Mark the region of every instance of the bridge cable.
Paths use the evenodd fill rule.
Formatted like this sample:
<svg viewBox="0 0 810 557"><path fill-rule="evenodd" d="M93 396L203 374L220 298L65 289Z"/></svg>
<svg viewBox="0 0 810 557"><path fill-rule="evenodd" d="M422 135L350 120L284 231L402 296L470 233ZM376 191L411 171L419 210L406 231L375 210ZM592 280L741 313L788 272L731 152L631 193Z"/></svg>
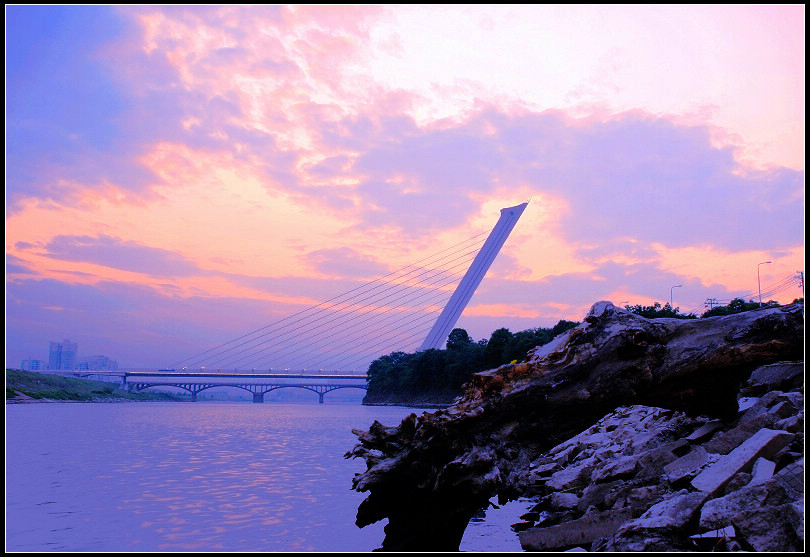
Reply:
<svg viewBox="0 0 810 557"><path fill-rule="evenodd" d="M469 246L452 252L442 258L441 255L454 249L469 243L483 236L487 232L483 232L411 264L403 267L367 283L340 294L318 304L305 309L229 341L211 349L207 350L185 359L179 361L171 365L174 367L209 353L213 352L271 327L278 325L295 317L300 316L306 313L323 306L328 307L320 310L316 314L339 305L336 301L341 299L352 293L365 289L375 283L382 282L389 285L399 273L403 276L398 277L399 280L420 269L418 267L406 273L402 274L405 270L423 264L436 263L435 259L438 258L438 262L441 263L448 257L456 254ZM355 294L355 296L345 299L340 303L345 303L363 294ZM194 363L189 363L190 367L202 361L197 359ZM235 349L235 346L224 351L225 352ZM303 320L299 318L295 323ZM380 285L373 288L378 289Z"/></svg>
<svg viewBox="0 0 810 557"><path fill-rule="evenodd" d="M334 357L325 357L322 355L341 350L348 350L362 346L376 339L388 335L389 328L395 328L410 324L413 320L404 323L402 322L417 313L417 318L424 317L420 309L405 315L398 316L394 314L395 319L390 323L390 316L382 318L378 321L365 324L360 323L361 327L357 329L358 325L354 325L348 329L352 331L352 336L356 336L360 333L374 327L379 331L384 322L388 328L381 334L379 334L375 337L366 338L358 344L350 346L342 345L335 346L333 342L329 344L333 345L331 349L321 350L321 360L309 360L304 363L304 369L307 369L313 361L328 361ZM429 305L433 305L440 301L446 301L450 296L450 294L443 292L429 300ZM403 306L402 304L379 311L375 317L379 317ZM456 275L441 286L443 286L456 283L458 277ZM348 330L344 330L342 337L348 336ZM307 347L297 349L291 353L295 353ZM427 294L422 293L419 298L424 298ZM429 313L431 314L441 310L440 308ZM312 339L308 338L305 340L309 341Z"/></svg>
<svg viewBox="0 0 810 557"><path fill-rule="evenodd" d="M358 307L341 315L334 316L328 321L318 326L321 327L334 322L342 317L345 318L362 310L367 310L346 321L343 324L347 323L369 313L380 306L372 304L367 305ZM257 356L263 352L268 351L271 347L278 346L278 342L270 347L265 348L245 355L245 352L256 348L262 344L265 344L270 341L263 341L262 343L250 347L242 351L243 357L235 361L231 358L231 366L234 363L240 363L250 356ZM305 342L310 343L320 335L325 334L333 334L332 330L323 330L313 336L307 336L292 345L292 347ZM279 338L285 335L294 334L301 331L302 328L312 325L315 322L310 322L299 326L291 330L282 333ZM440 287L443 287L455 281L455 275L451 275L452 278L448 281L441 284ZM411 298L410 302L430 294L430 290L426 293L418 294L416 298ZM396 294L391 294L377 299L376 302L380 302L385 299L390 298ZM446 270L442 270L435 274L431 278L441 275L446 275ZM331 317L328 315L315 320L316 322ZM307 333L318 327L311 327L302 333ZM450 268L456 268L466 263L463 263ZM290 345L281 350L283 351L289 349ZM223 360L219 360L213 363L218 363ZM434 282L431 286L436 287ZM412 293L413 288L409 289ZM402 304L394 307L400 307ZM301 338L300 334L297 338ZM390 310L385 310L386 312Z"/></svg>

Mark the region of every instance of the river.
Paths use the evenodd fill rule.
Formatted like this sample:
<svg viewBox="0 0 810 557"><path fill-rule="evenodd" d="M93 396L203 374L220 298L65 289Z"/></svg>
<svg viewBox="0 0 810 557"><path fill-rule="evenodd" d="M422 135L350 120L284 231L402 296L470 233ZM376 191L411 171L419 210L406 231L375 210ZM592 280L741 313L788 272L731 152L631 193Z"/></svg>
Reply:
<svg viewBox="0 0 810 557"><path fill-rule="evenodd" d="M205 551L366 552L381 546L385 521L359 529L354 524L356 509L366 495L351 490L351 478L366 467L361 459L344 460L343 455L357 443L352 428L366 429L375 420L393 426L411 412L423 412L401 407L370 407L355 403L263 403L205 401L196 403L51 403L6 405L6 551L106 551ZM508 528L527 507L523 502L514 502L471 521L460 547L465 551L521 551L516 535Z"/></svg>

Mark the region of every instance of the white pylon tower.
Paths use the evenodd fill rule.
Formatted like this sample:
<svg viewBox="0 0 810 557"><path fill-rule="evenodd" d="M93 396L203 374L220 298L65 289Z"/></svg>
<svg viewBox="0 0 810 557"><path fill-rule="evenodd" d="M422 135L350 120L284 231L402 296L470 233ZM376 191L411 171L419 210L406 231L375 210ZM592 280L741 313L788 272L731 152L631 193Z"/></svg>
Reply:
<svg viewBox="0 0 810 557"><path fill-rule="evenodd" d="M424 341L419 350L425 350L433 348L440 348L443 344L497 255L528 204L527 202L520 205L501 209L501 216L474 260Z"/></svg>

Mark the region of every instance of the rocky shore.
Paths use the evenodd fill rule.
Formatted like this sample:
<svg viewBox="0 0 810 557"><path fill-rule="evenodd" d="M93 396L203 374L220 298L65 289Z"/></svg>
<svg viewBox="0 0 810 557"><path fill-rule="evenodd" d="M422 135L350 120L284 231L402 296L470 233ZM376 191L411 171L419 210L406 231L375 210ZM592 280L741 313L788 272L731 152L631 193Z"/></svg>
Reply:
<svg viewBox="0 0 810 557"><path fill-rule="evenodd" d="M407 417L398 427L386 427L376 422L366 431L355 431L360 443L345 456L365 458L368 470L353 479L354 490L369 493L356 513L358 527L388 518L381 549L401 551L456 551L469 519L495 495L501 503L521 497L537 501L514 528L524 550L654 551L692 550L801 551L804 545L804 355L803 306L799 304L698 320L646 319L601 301L593 306L582 324L529 353L527 361L476 374L466 386L465 394L447 409Z"/></svg>

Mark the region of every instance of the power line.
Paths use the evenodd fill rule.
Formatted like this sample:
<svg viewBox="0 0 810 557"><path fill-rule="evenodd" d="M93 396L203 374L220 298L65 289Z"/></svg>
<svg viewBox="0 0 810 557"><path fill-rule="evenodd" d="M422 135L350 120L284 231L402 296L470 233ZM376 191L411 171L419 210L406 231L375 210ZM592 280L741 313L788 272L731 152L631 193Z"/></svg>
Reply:
<svg viewBox="0 0 810 557"><path fill-rule="evenodd" d="M791 288L804 286L802 284L801 272L797 272L798 274L789 275L770 285L766 285L762 292L762 297L772 297L783 292L790 290ZM728 305L735 299L752 300L758 297L759 293L757 291L729 298L708 298L702 307L704 310L708 305L712 310L714 306ZM698 305L687 313L699 313L701 309Z"/></svg>

